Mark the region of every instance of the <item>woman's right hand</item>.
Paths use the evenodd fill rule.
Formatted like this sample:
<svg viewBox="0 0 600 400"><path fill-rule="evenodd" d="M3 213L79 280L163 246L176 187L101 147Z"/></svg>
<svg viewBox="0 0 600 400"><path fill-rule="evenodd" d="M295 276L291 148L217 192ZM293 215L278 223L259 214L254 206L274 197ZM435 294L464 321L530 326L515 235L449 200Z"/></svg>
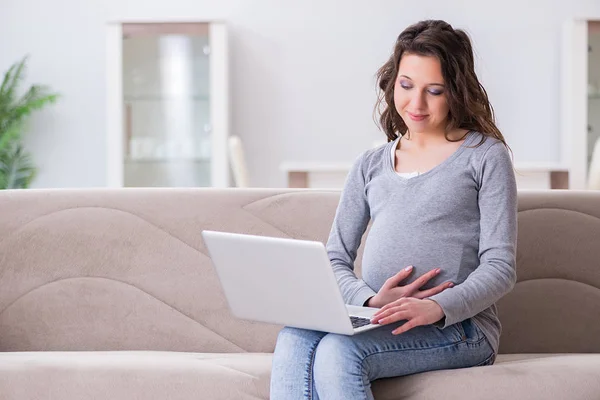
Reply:
<svg viewBox="0 0 600 400"><path fill-rule="evenodd" d="M412 266L409 266L388 279L386 281L377 294L369 299L365 305L369 307L380 308L388 304L401 298L410 297L421 299L426 298L441 292L453 286L453 282L446 282L430 289L421 291L420 288L426 284L431 279L438 275L441 269L437 268L424 274L413 282L407 285L399 286L400 283L409 276L412 271Z"/></svg>

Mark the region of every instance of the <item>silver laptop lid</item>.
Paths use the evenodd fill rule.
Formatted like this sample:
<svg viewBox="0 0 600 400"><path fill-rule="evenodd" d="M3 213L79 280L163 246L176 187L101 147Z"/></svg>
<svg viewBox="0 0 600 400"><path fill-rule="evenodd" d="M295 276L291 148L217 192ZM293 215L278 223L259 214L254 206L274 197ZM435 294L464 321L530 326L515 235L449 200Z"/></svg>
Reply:
<svg viewBox="0 0 600 400"><path fill-rule="evenodd" d="M202 234L232 313L239 318L336 333L350 334L354 331L348 317L348 312L344 303L324 246L321 242L267 237L223 232L203 231Z"/></svg>

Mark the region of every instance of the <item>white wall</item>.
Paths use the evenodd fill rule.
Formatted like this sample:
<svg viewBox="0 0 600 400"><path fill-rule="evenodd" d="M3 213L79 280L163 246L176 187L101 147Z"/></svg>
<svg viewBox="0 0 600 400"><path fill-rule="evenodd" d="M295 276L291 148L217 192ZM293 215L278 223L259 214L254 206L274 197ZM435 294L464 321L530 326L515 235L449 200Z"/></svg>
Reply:
<svg viewBox="0 0 600 400"><path fill-rule="evenodd" d="M25 53L31 54L29 81L48 83L63 94L60 104L35 117L27 142L41 170L35 187L72 187L103 186L105 182L105 24L107 20L123 18L185 18L191 20L221 19L228 22L230 29L232 106L232 133L241 135L247 148L252 183L261 186L282 186L286 180L278 167L282 161L351 161L378 136L372 117L374 99L374 72L387 59L397 34L409 24L424 18L440 18L468 30L474 39L480 76L495 107L500 126L513 149L518 162L559 162L559 65L561 29L564 20L573 17L600 17L599 0L546 1L542 0L493 2L472 0L452 1L439 0L410 2L393 0L368 1L315 0L291 3L273 0L128 0L52 0L0 0L0 70L4 70Z"/></svg>

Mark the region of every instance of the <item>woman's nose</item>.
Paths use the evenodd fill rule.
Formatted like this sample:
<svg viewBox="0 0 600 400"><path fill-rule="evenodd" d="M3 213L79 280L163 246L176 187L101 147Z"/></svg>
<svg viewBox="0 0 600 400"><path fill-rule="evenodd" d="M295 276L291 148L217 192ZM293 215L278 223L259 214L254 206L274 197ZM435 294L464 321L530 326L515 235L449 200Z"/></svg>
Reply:
<svg viewBox="0 0 600 400"><path fill-rule="evenodd" d="M410 103L414 111L424 108L425 101L424 100L424 96L421 94L417 94L412 97L412 98Z"/></svg>

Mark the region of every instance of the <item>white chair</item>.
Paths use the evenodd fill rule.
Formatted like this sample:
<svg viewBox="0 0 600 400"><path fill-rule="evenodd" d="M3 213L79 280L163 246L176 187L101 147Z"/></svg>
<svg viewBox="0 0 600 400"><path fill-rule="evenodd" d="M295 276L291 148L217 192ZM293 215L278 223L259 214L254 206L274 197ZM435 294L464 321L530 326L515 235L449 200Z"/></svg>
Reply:
<svg viewBox="0 0 600 400"><path fill-rule="evenodd" d="M249 187L248 171L241 139L236 135L228 137L228 143L230 166L232 170L234 181L236 187Z"/></svg>
<svg viewBox="0 0 600 400"><path fill-rule="evenodd" d="M600 138L598 138L595 143L592 154L589 170L587 188L595 190L600 190Z"/></svg>

